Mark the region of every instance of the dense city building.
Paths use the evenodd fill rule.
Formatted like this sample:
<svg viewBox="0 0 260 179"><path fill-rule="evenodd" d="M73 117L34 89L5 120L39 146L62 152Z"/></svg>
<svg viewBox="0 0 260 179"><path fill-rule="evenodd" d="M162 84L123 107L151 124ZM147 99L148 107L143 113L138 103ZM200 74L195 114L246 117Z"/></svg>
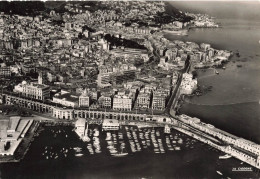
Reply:
<svg viewBox="0 0 260 179"><path fill-rule="evenodd" d="M133 100L131 93L126 94L125 92L119 92L118 94L113 97L113 109L115 110L130 111L132 110Z"/></svg>
<svg viewBox="0 0 260 179"><path fill-rule="evenodd" d="M50 87L47 85L35 83L28 83L25 81L23 81L23 82L19 84L14 87L14 92L16 92L26 97L39 100L45 100L50 98Z"/></svg>

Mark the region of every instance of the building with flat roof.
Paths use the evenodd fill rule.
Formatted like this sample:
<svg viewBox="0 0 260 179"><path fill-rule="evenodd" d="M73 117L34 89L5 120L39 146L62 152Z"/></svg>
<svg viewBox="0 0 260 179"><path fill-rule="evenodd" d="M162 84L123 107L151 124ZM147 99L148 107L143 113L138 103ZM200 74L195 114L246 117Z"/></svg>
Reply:
<svg viewBox="0 0 260 179"><path fill-rule="evenodd" d="M33 122L33 120L29 119L23 119L19 116L14 116L7 120L0 120L0 155L14 155L14 153L29 129L30 129L31 126Z"/></svg>
<svg viewBox="0 0 260 179"><path fill-rule="evenodd" d="M79 107L89 107L90 105L90 100L89 96L85 95L87 94L81 94L83 95L79 96Z"/></svg>
<svg viewBox="0 0 260 179"><path fill-rule="evenodd" d="M101 108L111 108L112 106L112 99L110 95L106 95L104 94L98 99L98 103Z"/></svg>
<svg viewBox="0 0 260 179"><path fill-rule="evenodd" d="M149 93L140 92L138 96L136 101L136 105L135 108L142 109L146 109L150 108L151 94Z"/></svg>
<svg viewBox="0 0 260 179"><path fill-rule="evenodd" d="M64 94L56 94L53 98L53 102L56 103L60 104L64 106L71 107L76 108L74 107L79 107L79 99L80 99L78 94L66 93ZM83 102L82 100L81 102Z"/></svg>
<svg viewBox="0 0 260 179"><path fill-rule="evenodd" d="M180 90L181 94L192 94L195 89L197 88L197 79L193 79L193 75L188 73L184 73L183 75L183 79L180 86Z"/></svg>
<svg viewBox="0 0 260 179"><path fill-rule="evenodd" d="M49 99L50 97L50 87L47 85L35 83L28 83L25 81L23 81L23 82L19 84L14 87L14 92L17 92L21 94L26 97L35 99L42 100Z"/></svg>
<svg viewBox="0 0 260 179"><path fill-rule="evenodd" d="M132 104L133 100L131 94L128 95L124 94L117 94L119 95L115 95L113 99L113 109L115 110L130 111L131 111L132 107Z"/></svg>
<svg viewBox="0 0 260 179"><path fill-rule="evenodd" d="M10 66L6 66L4 67L0 67L0 77L10 77L11 75L11 73Z"/></svg>
<svg viewBox="0 0 260 179"><path fill-rule="evenodd" d="M119 130L119 121L115 119L104 119L102 125L102 130L108 131L109 130Z"/></svg>
<svg viewBox="0 0 260 179"><path fill-rule="evenodd" d="M7 131L8 133L12 133L15 132L20 121L21 117L19 116L13 116L15 117L10 117L10 119L8 125Z"/></svg>
<svg viewBox="0 0 260 179"><path fill-rule="evenodd" d="M152 105L152 109L157 110L164 110L166 105L166 96L167 98L166 94L160 92L156 92L156 90L153 94Z"/></svg>

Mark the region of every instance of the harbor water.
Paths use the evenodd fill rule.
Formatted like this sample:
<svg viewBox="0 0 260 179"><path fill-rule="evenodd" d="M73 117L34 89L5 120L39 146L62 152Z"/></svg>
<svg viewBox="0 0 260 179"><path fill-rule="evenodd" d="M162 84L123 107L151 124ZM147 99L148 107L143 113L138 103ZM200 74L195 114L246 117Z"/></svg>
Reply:
<svg viewBox="0 0 260 179"><path fill-rule="evenodd" d="M144 178L213 178L228 177L235 178L256 177L257 171L232 172L234 167L251 167L233 158L222 160L218 157L223 154L215 149L173 130L170 134L164 134L162 128L139 129L136 127L123 127L117 132L111 132L112 139L107 139L107 132L102 132L100 127L93 125L89 125L89 129L93 131L95 128L100 131L99 135L94 140L93 132L88 133L91 140L89 143L81 141L71 126L66 126L44 127L44 129L32 144L24 160L19 163L6 163L0 165L0 178L49 178ZM129 154L122 157L111 156L108 144L111 140L114 146L119 150L119 143L124 142L126 146L125 151ZM94 149L93 141L98 139L100 142L100 152L98 153L91 151L89 146ZM131 147L134 142L135 148L135 152ZM157 141L155 143L153 137ZM169 150L172 146L173 150ZM219 171L221 175L216 172Z"/></svg>

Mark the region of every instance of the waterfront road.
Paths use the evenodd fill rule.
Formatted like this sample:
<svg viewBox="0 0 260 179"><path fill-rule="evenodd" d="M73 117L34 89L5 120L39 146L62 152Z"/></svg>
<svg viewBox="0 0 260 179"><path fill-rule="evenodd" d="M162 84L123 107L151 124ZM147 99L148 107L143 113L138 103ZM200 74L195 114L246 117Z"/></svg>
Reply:
<svg viewBox="0 0 260 179"><path fill-rule="evenodd" d="M190 63L188 59L187 62L185 64L185 68L180 72L175 86L174 86L172 94L168 102L164 112L165 115L173 117L175 117L175 114L174 116L171 114L171 110L174 110L174 106L175 107L179 97L180 93L179 94L180 90L180 85L182 81L183 75L183 73L188 72L190 68Z"/></svg>

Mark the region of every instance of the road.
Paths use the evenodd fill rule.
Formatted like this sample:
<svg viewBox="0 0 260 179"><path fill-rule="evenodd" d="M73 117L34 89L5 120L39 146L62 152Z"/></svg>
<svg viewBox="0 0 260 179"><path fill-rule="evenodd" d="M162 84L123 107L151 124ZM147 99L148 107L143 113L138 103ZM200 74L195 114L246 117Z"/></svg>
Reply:
<svg viewBox="0 0 260 179"><path fill-rule="evenodd" d="M185 64L185 68L181 71L178 77L177 83L176 84L173 90L173 92L169 100L165 110L164 113L166 115L174 117L176 117L171 114L171 109L175 110L172 108L174 108L178 100L179 96L179 91L180 85L182 81L183 73L188 72L190 68L190 63L188 60Z"/></svg>

